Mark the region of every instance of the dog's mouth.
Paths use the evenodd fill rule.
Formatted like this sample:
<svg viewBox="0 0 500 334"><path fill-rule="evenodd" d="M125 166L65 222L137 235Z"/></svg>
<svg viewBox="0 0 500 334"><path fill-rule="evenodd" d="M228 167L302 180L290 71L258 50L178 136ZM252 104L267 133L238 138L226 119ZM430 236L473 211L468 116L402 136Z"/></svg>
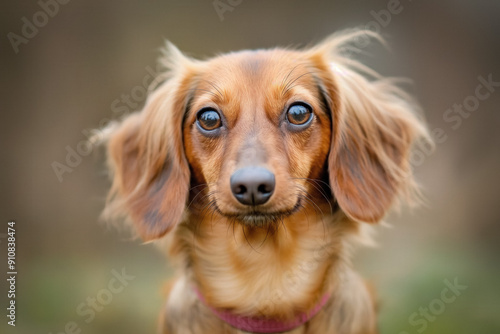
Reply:
<svg viewBox="0 0 500 334"><path fill-rule="evenodd" d="M275 223L280 222L285 218L291 215L300 210L302 206L301 198L298 198L297 202L291 209L287 210L271 211L267 212L263 211L260 211L256 208L252 210L244 212L235 212L230 213L221 211L215 203L214 208L218 213L227 218L233 219L245 225L255 227L266 227L270 225Z"/></svg>

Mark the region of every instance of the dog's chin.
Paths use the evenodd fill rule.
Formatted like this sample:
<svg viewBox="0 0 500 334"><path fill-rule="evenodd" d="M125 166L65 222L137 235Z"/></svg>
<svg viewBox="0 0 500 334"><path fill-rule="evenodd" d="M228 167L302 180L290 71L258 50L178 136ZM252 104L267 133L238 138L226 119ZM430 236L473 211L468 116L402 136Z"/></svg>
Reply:
<svg viewBox="0 0 500 334"><path fill-rule="evenodd" d="M246 226L263 228L274 224L284 218L284 214L272 214L260 213L256 212L251 214L245 214L233 215L232 218L242 224Z"/></svg>
<svg viewBox="0 0 500 334"><path fill-rule="evenodd" d="M252 227L261 228L265 228L279 223L285 218L293 214L298 211L301 207L301 202L299 198L296 203L292 208L283 210L265 212L256 210L244 212L240 212L228 213L223 212L217 208L216 209L221 215L225 217L235 221L245 226Z"/></svg>

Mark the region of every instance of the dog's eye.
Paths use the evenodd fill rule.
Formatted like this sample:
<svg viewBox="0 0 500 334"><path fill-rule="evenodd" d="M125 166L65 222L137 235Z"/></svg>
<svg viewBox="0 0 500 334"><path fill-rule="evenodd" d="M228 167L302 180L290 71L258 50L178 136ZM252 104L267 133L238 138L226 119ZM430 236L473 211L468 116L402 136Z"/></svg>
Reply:
<svg viewBox="0 0 500 334"><path fill-rule="evenodd" d="M290 106L287 112L287 118L290 123L294 125L304 125L308 123L312 118L312 112L311 108L307 105L303 104L295 104L291 106Z"/></svg>
<svg viewBox="0 0 500 334"><path fill-rule="evenodd" d="M212 109L202 109L199 113L198 111L197 119L198 123L202 129L206 130L207 131L212 131L222 126L221 118L219 114L216 110Z"/></svg>

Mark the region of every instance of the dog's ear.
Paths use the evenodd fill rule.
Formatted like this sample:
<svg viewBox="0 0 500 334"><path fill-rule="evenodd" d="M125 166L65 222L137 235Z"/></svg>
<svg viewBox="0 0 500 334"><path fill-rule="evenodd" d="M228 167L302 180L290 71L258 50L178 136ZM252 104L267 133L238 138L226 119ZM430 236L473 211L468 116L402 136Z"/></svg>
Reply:
<svg viewBox="0 0 500 334"><path fill-rule="evenodd" d="M410 200L415 186L409 161L410 150L413 142L419 138L429 138L426 128L415 112L417 107L410 97L390 80L382 78L358 62L341 55L342 45L357 38L373 36L372 32L361 31L332 37L314 49L312 58L318 70L320 85L332 115L332 133L330 153L328 159L329 180L334 195L341 209L353 220L368 222L376 222L382 219L396 199L401 195ZM373 81L366 78L370 75L374 75Z"/></svg>
<svg viewBox="0 0 500 334"><path fill-rule="evenodd" d="M143 110L129 116L111 131L107 143L108 163L112 172L112 187L109 193L105 216L112 218L119 216L128 216L134 224L139 235L146 241L161 237L179 223L184 212L190 184L190 176L189 167L184 152L182 137L182 124L193 74L193 63L170 44L164 63L170 70L165 73L166 81L150 93Z"/></svg>

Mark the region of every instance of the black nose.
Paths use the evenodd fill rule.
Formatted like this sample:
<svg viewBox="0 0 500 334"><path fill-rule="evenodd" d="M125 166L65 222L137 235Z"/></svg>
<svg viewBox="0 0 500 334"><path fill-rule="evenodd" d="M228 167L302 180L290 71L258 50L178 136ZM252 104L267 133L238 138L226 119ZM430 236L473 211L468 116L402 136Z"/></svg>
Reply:
<svg viewBox="0 0 500 334"><path fill-rule="evenodd" d="M266 203L274 192L275 186L275 175L266 169L261 167L247 167L238 170L231 176L230 181L231 190L236 199L241 203L247 205L258 205Z"/></svg>

